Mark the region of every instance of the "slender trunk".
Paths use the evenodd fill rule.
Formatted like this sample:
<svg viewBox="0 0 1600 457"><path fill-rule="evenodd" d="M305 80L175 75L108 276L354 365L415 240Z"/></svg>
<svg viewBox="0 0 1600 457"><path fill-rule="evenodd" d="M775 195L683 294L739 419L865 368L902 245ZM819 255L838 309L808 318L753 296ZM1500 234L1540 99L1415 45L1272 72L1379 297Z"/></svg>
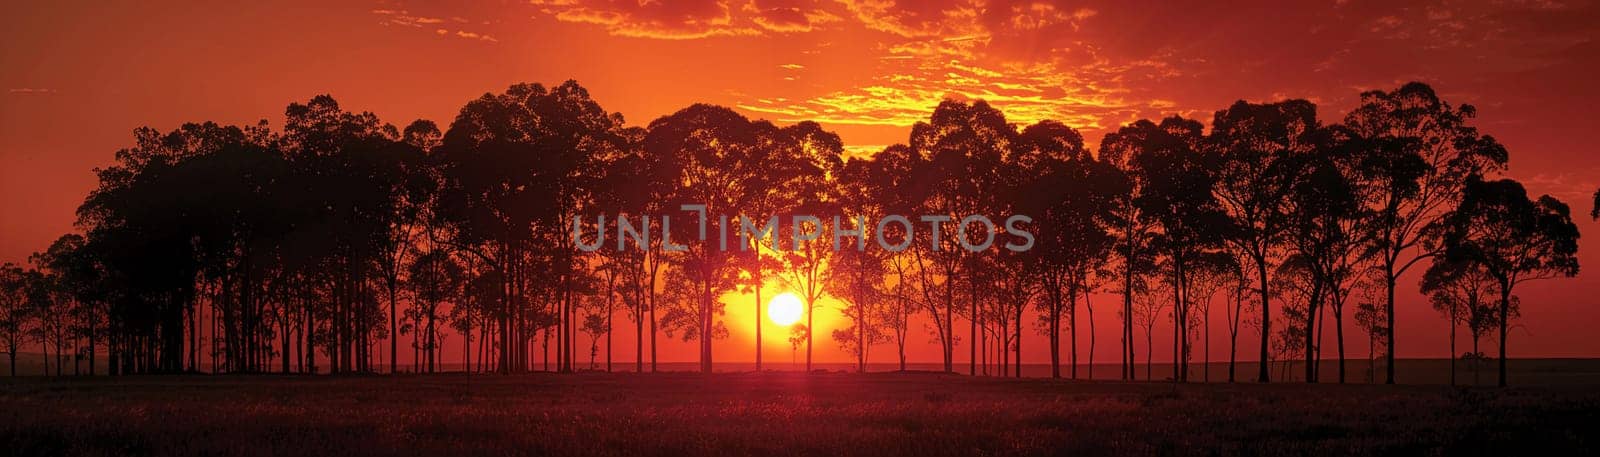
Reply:
<svg viewBox="0 0 1600 457"><path fill-rule="evenodd" d="M1124 339L1126 343L1125 353L1126 357L1126 370L1125 379L1136 380L1136 347L1133 321L1134 317L1133 302L1134 266L1133 253L1135 246L1132 240L1128 240L1126 251L1124 255L1123 294L1124 320ZM1147 349L1153 349L1148 341L1150 337L1147 330ZM1147 379L1149 379L1149 361L1147 356Z"/></svg>
<svg viewBox="0 0 1600 457"><path fill-rule="evenodd" d="M1096 335L1094 314L1091 299L1091 294L1085 291L1084 296L1085 307L1088 313L1090 335L1088 355L1088 379L1093 380L1094 363L1094 359L1096 342ZM1019 321L1019 339L1020 337L1020 323Z"/></svg>
<svg viewBox="0 0 1600 457"><path fill-rule="evenodd" d="M635 373L642 373L644 357L643 351L644 335L644 312L641 288L635 285L634 295L634 299L632 303L636 328L636 336Z"/></svg>
<svg viewBox="0 0 1600 457"><path fill-rule="evenodd" d="M1338 347L1338 365L1339 383L1342 384L1346 382L1346 358L1343 333L1342 314L1343 298L1335 298L1334 311L1336 334L1336 343ZM1334 293L1340 293L1335 288Z"/></svg>
<svg viewBox="0 0 1600 457"><path fill-rule="evenodd" d="M1305 374L1305 382L1310 383L1316 382L1315 370L1317 363L1316 348L1317 338L1317 316L1321 294L1321 285L1315 285L1308 301L1306 333L1305 356L1306 361Z"/></svg>
<svg viewBox="0 0 1600 457"><path fill-rule="evenodd" d="M1473 382L1473 386L1480 386L1481 384L1480 368L1481 362L1481 349L1480 347L1481 339L1476 333L1473 337L1473 358L1472 369L1474 377Z"/></svg>
<svg viewBox="0 0 1600 457"><path fill-rule="evenodd" d="M944 367L946 373L953 373L953 305L954 301L953 292L953 269L946 268L944 285L945 295L945 325L943 330L944 344Z"/></svg>
<svg viewBox="0 0 1600 457"><path fill-rule="evenodd" d="M1046 273L1045 285L1048 303L1049 331L1048 339L1050 346L1051 373L1052 378L1060 379L1060 346L1061 294L1059 281L1060 276L1056 272L1050 271Z"/></svg>
<svg viewBox="0 0 1600 457"><path fill-rule="evenodd" d="M1079 282L1075 272L1069 277L1068 292L1068 299L1066 305L1066 310L1068 318L1068 337L1070 373L1070 378L1076 380L1078 377L1078 357L1076 331L1077 327L1076 322L1076 307L1079 290Z"/></svg>
<svg viewBox="0 0 1600 457"><path fill-rule="evenodd" d="M1243 312L1240 303L1243 299L1242 292L1236 289L1236 295L1233 296L1233 303L1230 303L1231 311L1229 314L1229 325L1230 349L1228 367L1228 382L1233 383L1236 379L1236 367L1237 339L1240 315Z"/></svg>
<svg viewBox="0 0 1600 457"><path fill-rule="evenodd" d="M390 343L389 364L389 373L393 374L397 372L398 335L397 318L397 301L396 297L397 281L397 277L392 273L388 279L388 283L390 330L388 337ZM394 267L398 271L398 261Z"/></svg>
<svg viewBox="0 0 1600 457"><path fill-rule="evenodd" d="M762 312L763 304L761 299L762 283L762 269L760 265L759 240L756 249L756 262L753 272L755 303L755 361L756 359L755 370L761 373L763 366L763 351L762 346L763 340L762 329L763 331Z"/></svg>
<svg viewBox="0 0 1600 457"><path fill-rule="evenodd" d="M1173 333L1173 382L1183 382L1183 360L1185 359L1182 336L1186 331L1183 313L1186 306L1182 299L1182 293L1184 286L1182 279L1181 263L1178 255L1173 255L1173 291L1174 307L1172 312L1174 324Z"/></svg>
<svg viewBox="0 0 1600 457"><path fill-rule="evenodd" d="M1147 346L1147 354L1153 354L1153 326L1147 328L1146 334ZM1146 364L1146 381L1153 379L1153 357L1147 357Z"/></svg>
<svg viewBox="0 0 1600 457"><path fill-rule="evenodd" d="M1261 314L1261 331L1258 378L1257 382L1266 383L1270 382L1269 371L1270 358L1269 349L1271 330L1271 319L1267 269L1264 255L1256 261L1259 283Z"/></svg>
<svg viewBox="0 0 1600 457"><path fill-rule="evenodd" d="M1020 378L1022 375L1022 344L1023 328L1022 317L1027 304L1025 300L1021 303L1016 304L1015 322L1016 326L1014 337L1016 342L1015 355L1015 362L1014 377Z"/></svg>
<svg viewBox="0 0 1600 457"><path fill-rule="evenodd" d="M807 355L805 365L805 371L809 374L813 369L813 360L812 356L814 333L815 335L814 316L814 307L811 301L810 294L807 294L805 315L807 319L806 342L806 349Z"/></svg>
<svg viewBox="0 0 1600 457"><path fill-rule="evenodd" d="M1457 369L1456 364L1457 356L1456 341L1457 337L1458 319L1456 308L1453 304L1451 307L1451 327L1449 336L1450 366L1451 373L1450 378L1450 384L1454 387L1457 383Z"/></svg>
<svg viewBox="0 0 1600 457"><path fill-rule="evenodd" d="M1506 357L1509 297L1511 296L1511 283L1508 281L1501 281L1501 297L1499 310L1499 340L1498 344L1499 348L1498 367L1498 386L1503 388L1507 386L1507 362Z"/></svg>
<svg viewBox="0 0 1600 457"><path fill-rule="evenodd" d="M857 311L859 320L857 324L858 330L858 373L866 373L867 348L866 329L868 328L867 315L864 299L864 295L859 284L857 285L856 291Z"/></svg>
<svg viewBox="0 0 1600 457"><path fill-rule="evenodd" d="M650 360L650 370L652 373L657 372L657 357L658 353L657 336L656 302L657 296L655 287L659 264L659 260L651 264L649 279L649 321L651 349Z"/></svg>
<svg viewBox="0 0 1600 457"><path fill-rule="evenodd" d="M978 309L977 282L977 274L971 274L969 279L970 295L970 332L969 349L971 353L969 361L970 370L970 374L976 376L977 374L978 350L979 342L978 328L980 319Z"/></svg>
<svg viewBox="0 0 1600 457"><path fill-rule="evenodd" d="M1387 322L1386 333L1385 384L1395 384L1395 356L1396 350L1394 333L1395 319L1395 292L1397 279L1392 261L1386 264L1386 306L1385 310Z"/></svg>
<svg viewBox="0 0 1600 457"><path fill-rule="evenodd" d="M711 290L709 275L702 285L700 317L700 348L701 352L702 372L707 373L712 372L711 334L712 324L712 318L711 314L712 303L715 299ZM808 369L810 362L810 346L808 340Z"/></svg>

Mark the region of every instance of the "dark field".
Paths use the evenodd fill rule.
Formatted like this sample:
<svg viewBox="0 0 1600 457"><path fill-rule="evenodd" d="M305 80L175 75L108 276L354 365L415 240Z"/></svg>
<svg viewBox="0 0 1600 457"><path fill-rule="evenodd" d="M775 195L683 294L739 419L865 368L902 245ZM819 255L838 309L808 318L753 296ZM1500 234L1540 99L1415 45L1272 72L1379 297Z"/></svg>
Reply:
<svg viewBox="0 0 1600 457"><path fill-rule="evenodd" d="M1501 389L1430 386L1170 384L991 379L916 373L848 374L581 374L576 375L335 377L219 376L0 380L0 455L719 455L854 454L858 455L1235 454L1366 454L1505 455L1549 451L1562 455L1594 455L1600 435L1600 396L1590 387L1556 386Z"/></svg>

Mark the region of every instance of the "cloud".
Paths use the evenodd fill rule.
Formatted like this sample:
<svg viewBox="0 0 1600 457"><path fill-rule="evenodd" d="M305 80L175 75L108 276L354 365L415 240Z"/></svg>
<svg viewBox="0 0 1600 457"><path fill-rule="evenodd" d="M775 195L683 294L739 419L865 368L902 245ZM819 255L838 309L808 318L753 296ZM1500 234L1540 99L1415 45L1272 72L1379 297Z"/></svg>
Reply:
<svg viewBox="0 0 1600 457"><path fill-rule="evenodd" d="M762 91L734 98L737 107L783 120L811 119L842 124L906 126L923 119L945 97L989 100L1019 123L1054 118L1083 129L1089 138L1134 120L1177 114L1208 120L1213 110L1237 100L1272 101L1286 96L1316 99L1330 121L1352 105L1361 89L1391 88L1410 80L1452 84L1447 93L1453 100L1482 92L1493 81L1519 91L1503 91L1494 98L1508 104L1524 103L1539 91L1586 91L1592 84L1582 79L1600 51L1600 8L1593 3L1540 0L1454 0L1402 5L1378 0L1285 3L1272 0L1240 0L1224 8L1181 4L1133 5L1111 0L535 0L512 7L531 11L535 19L593 27L613 36L647 39L763 40L783 60L751 62L752 68L778 66L787 100ZM446 30L441 34L469 39L464 25L431 23L452 14L422 15L391 7L376 12L390 25ZM788 47L774 40L804 37ZM841 53L829 45L852 48Z"/></svg>
<svg viewBox="0 0 1600 457"><path fill-rule="evenodd" d="M1070 40L1063 41L1069 49L1049 48L1022 53L1007 47L1015 41L1042 42L1041 37L1073 33L1100 14L1096 8L1062 6L1047 2L954 0L925 2L861 0L841 2L858 25L884 35L877 46L880 52L870 84L831 91L805 99L778 103L759 100L740 104L739 108L771 116L780 121L814 120L830 124L908 126L925 120L938 103L947 98L963 100L984 99L1003 111L1011 122L1026 124L1048 119L1059 120L1079 128L1104 129L1135 119L1139 114L1159 108L1129 98L1122 82L1125 74L1158 75L1173 71L1163 64L1145 60L1117 63L1099 54L1095 47Z"/></svg>
<svg viewBox="0 0 1600 457"><path fill-rule="evenodd" d="M419 28L426 26L444 23L444 19L434 17L416 16L405 10L379 9L370 11L374 14L380 17L379 24Z"/></svg>
<svg viewBox="0 0 1600 457"><path fill-rule="evenodd" d="M433 30L434 34L441 36L449 36L487 43L498 43L498 39L485 33L463 30L456 30L452 33L451 29L439 28L439 26L448 22L459 24L469 24L470 20L457 16L453 16L448 20L438 17L415 15L404 9L373 9L372 13L380 18L379 24L386 26L393 26Z"/></svg>
<svg viewBox="0 0 1600 457"><path fill-rule="evenodd" d="M462 38L491 42L498 42L499 40L491 36L472 32L458 30L455 33L456 36Z"/></svg>
<svg viewBox="0 0 1600 457"><path fill-rule="evenodd" d="M946 36L962 36L978 31L976 19L982 6L978 0L947 0L909 1L902 2L893 0L840 0L854 18L867 28L907 38L924 38Z"/></svg>
<svg viewBox="0 0 1600 457"><path fill-rule="evenodd" d="M813 1L776 0L750 1L740 10L751 15L751 20L766 31L781 33L797 33L810 32L823 25L843 21L841 17L832 12L825 10L823 6Z"/></svg>
<svg viewBox="0 0 1600 457"><path fill-rule="evenodd" d="M841 21L839 16L823 9L823 4L814 0L688 0L671 2L626 0L533 0L532 4L543 14L564 22L590 24L604 27L610 35L627 37L678 40L721 37L758 36L809 32L824 24Z"/></svg>
<svg viewBox="0 0 1600 457"><path fill-rule="evenodd" d="M777 102L759 100L740 104L740 108L773 116L780 121L812 120L830 124L908 126L924 120L938 103L947 98L966 100L983 99L1005 112L1012 122L1027 124L1046 119L1060 120L1081 128L1103 128L1110 122L1131 117L1139 107L1120 96L1117 90L1104 88L1086 81L1091 76L1059 71L1054 65L1016 65L992 68L957 60L933 62L917 59L889 61L887 68L895 71L874 79L872 85L835 91L805 100Z"/></svg>

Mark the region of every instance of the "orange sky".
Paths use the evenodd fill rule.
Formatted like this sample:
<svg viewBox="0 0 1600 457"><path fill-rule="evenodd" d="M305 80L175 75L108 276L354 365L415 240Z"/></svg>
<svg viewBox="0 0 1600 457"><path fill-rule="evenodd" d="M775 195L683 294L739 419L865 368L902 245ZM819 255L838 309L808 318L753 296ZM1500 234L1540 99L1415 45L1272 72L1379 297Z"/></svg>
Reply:
<svg viewBox="0 0 1600 457"><path fill-rule="evenodd" d="M1379 1L1234 2L1227 8L1148 2L927 1L895 6L894 1L645 1L539 0L459 6L438 2L298 2L274 4L28 2L0 7L0 207L0 261L19 262L73 226L73 210L95 183L91 168L108 164L139 125L170 129L185 121L248 123L264 118L279 125L284 105L327 92L351 110L370 110L393 124L426 117L445 125L469 98L521 81L553 83L576 78L605 106L639 125L694 102L716 103L779 122L811 118L840 133L851 149L870 150L905 139L909 124L925 117L942 96L988 99L1018 123L1053 117L1079 128L1093 144L1109 129L1138 118L1180 114L1202 119L1236 99L1267 101L1296 96L1318 102L1326 121L1339 120L1363 89L1393 88L1410 79L1430 82L1447 100L1479 106L1479 126L1512 150L1510 176L1523 180L1532 192L1556 195L1586 215L1600 168L1586 120L1600 91L1590 82L1600 65L1600 7L1591 1L1523 0L1424 2L1402 7ZM1530 284L1520 290L1525 310L1510 347L1513 356L1600 356L1600 344L1589 332L1600 316L1591 299L1600 289L1592 273L1574 279ZM1444 320L1408 293L1397 316L1401 357L1443 356L1446 348ZM717 344L721 360L749 360L748 304L730 308L732 339ZM1098 360L1115 362L1114 311L1102 311ZM913 360L935 361L938 347L918 328ZM1584 239L1580 260L1600 269L1600 247ZM1025 340L1028 362L1044 362L1043 338ZM695 354L689 345L663 347L664 359L687 360ZM821 360L845 360L831 340L818 338ZM769 336L770 358L787 361L787 343ZM619 355L632 353L631 332L618 332ZM1365 355L1364 338L1355 338L1350 351ZM1585 216L1579 225L1586 233L1600 228ZM875 349L883 362L891 348Z"/></svg>

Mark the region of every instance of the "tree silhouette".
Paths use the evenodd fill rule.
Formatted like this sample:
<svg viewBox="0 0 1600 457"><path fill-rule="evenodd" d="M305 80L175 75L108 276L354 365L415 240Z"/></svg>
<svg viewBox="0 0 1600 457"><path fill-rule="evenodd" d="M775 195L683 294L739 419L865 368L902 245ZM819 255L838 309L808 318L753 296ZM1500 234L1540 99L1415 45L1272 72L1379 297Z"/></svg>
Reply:
<svg viewBox="0 0 1600 457"><path fill-rule="evenodd" d="M1456 360L1460 355L1456 348L1456 329L1465 323L1472 341L1472 354L1482 353L1478 345L1482 336L1497 326L1497 282L1480 264L1462 259L1441 258L1433 262L1423 276L1421 289L1429 298L1435 309L1441 312L1450 322L1451 384L1456 384ZM1515 316L1517 311L1514 307L1508 312L1508 316ZM1475 377L1477 372L1474 362Z"/></svg>
<svg viewBox="0 0 1600 457"><path fill-rule="evenodd" d="M1295 157L1295 179L1287 199L1289 206L1288 229L1291 233L1290 250L1299 263L1310 282L1307 303L1308 328L1321 330L1317 323L1324 308L1332 311L1339 363L1339 379L1342 384L1346 378L1343 313L1362 262L1366 244L1361 228L1370 224L1370 213L1363 204L1367 187L1362 186L1360 143L1339 126L1316 129L1314 134L1315 152ZM1307 340L1306 382L1319 381L1316 361L1321 349L1315 341ZM1316 334L1308 333L1306 338L1317 338Z"/></svg>
<svg viewBox="0 0 1600 457"><path fill-rule="evenodd" d="M876 245L877 232L868 221L884 216L868 190L872 163L867 160L853 159L837 167L835 188L837 206L842 214L860 218L853 220L842 217L834 223L840 224L833 232L855 231L854 240L838 236L832 261L828 266L827 292L847 304L843 312L852 323L849 328L835 329L832 336L846 352L857 355L857 372L865 372L870 345L891 341L893 333L905 325L901 311L896 305L899 301L887 288L885 282L889 272L885 252ZM904 356L903 349L900 358L903 370Z"/></svg>
<svg viewBox="0 0 1600 457"><path fill-rule="evenodd" d="M1132 124L1107 137L1102 146L1102 157L1127 166L1127 173L1140 184L1141 193L1129 202L1136 208L1136 214L1120 216L1146 219L1159 229L1150 238L1150 246L1165 253L1172 288L1175 347L1175 381L1186 381L1186 358L1181 356L1190 350L1186 330L1190 324L1187 306L1186 269L1195 257L1220 245L1226 232L1219 228L1227 227L1226 215L1212 193L1214 185L1214 161L1200 152L1203 140L1201 123L1177 117L1169 117L1158 124L1144 120ZM1137 235L1124 230L1123 236Z"/></svg>
<svg viewBox="0 0 1600 457"><path fill-rule="evenodd" d="M487 94L465 105L437 149L445 186L437 207L451 233L452 244L473 255L499 273L506 285L494 314L498 320L500 372L522 369L533 330L524 325L533 312L521 306L529 301L529 276L535 273L534 262L554 267L542 272L554 276L558 294L553 303L557 308L559 370L568 371L572 368L573 344L578 325L576 311L576 277L581 274L577 250L572 247L571 224L591 197L592 183L598 179L600 159L617 155L625 148L622 116L605 112L577 83L570 81L550 89L538 84L518 84L499 95Z"/></svg>
<svg viewBox="0 0 1600 457"><path fill-rule="evenodd" d="M437 341L440 337L437 322L441 317L440 307L447 302L455 302L461 295L466 272L458 260L446 250L435 249L418 255L409 265L406 285L410 290L413 301L413 319L420 322L421 327L413 330L420 336L413 339L422 341L421 348L426 354L426 372L435 372L439 358Z"/></svg>
<svg viewBox="0 0 1600 457"><path fill-rule="evenodd" d="M0 341L8 357L9 376L16 376L16 360L17 354L34 322L38 303L43 300L42 289L39 284L42 280L37 271L24 269L11 263L0 265Z"/></svg>
<svg viewBox="0 0 1600 457"><path fill-rule="evenodd" d="M1038 301L1051 349L1052 377L1060 377L1060 335L1062 314L1067 313L1070 330L1072 377L1076 379L1077 363L1076 311L1078 296L1088 298L1087 284L1090 275L1103 266L1113 241L1107 227L1116 197L1125 193L1121 176L1104 162L1095 161L1084 147L1081 134L1059 123L1047 121L1027 127L1022 132L1014 161L1027 179L1014 185L1015 191L1007 196L1018 209L1017 213L1029 215L1035 220L1030 228L1037 240L1036 245L1024 258L1036 275L1044 300Z"/></svg>
<svg viewBox="0 0 1600 457"><path fill-rule="evenodd" d="M445 132L428 120L397 127L322 95L286 107L284 126L189 123L167 132L139 128L77 212L82 233L67 234L30 258L32 266L6 268L0 346L41 345L56 374L78 373L84 355L94 375L102 353L112 374L180 372L374 372L388 338L389 371L397 371L400 334L412 333L414 366L434 372L443 363L441 321L461 336L464 371L527 372L542 350L546 369L573 371L580 332L589 333L592 367L604 332L609 370L616 307L635 323L635 371L643 371L647 339L652 372L657 369L657 330L699 342L701 371L711 371L713 342L726 334L724 294L753 293L760 369L765 283L774 276L805 299L810 330L825 295L842 301L851 326L829 330L864 371L871 345L894 341L902 371L918 315L940 346L944 371L952 372L959 339L969 338L970 372L1021 375L1025 326L1032 324L1049 339L1053 376L1062 376L1061 337L1069 338L1070 376L1077 377L1079 328L1087 330L1092 377L1096 322L1091 297L1102 288L1121 295L1123 379L1136 378L1136 325L1145 330L1147 378L1153 373L1150 350L1158 319L1171 318L1174 381L1186 381L1198 348L1209 362L1210 305L1219 291L1226 299L1232 373L1240 327L1259 325L1263 337L1257 380L1269 381L1271 360L1289 351L1304 355L1306 381L1316 381L1324 314L1331 314L1344 379L1343 317L1354 294L1357 325L1386 353L1387 381L1393 382L1395 281L1413 265L1431 259L1421 287L1440 312L1478 337L1490 325L1505 328L1519 305L1510 287L1527 280L1573 274L1576 231L1565 206L1553 199L1530 200L1515 182L1485 180L1507 161L1504 148L1469 125L1476 109L1449 105L1421 83L1367 93L1342 124L1322 126L1311 102L1237 103L1215 113L1209 135L1197 121L1176 117L1132 122L1108 133L1092 156L1080 132L1053 120L1019 127L986 102L945 100L899 144L847 162L840 137L810 121L781 126L713 105L694 105L637 128L606 111L578 83L520 84L467 102ZM1025 230L1035 242L1026 253L1003 249L1007 230ZM813 358L809 330L789 335L808 345L808 370ZM956 318L968 320L969 333L957 336Z"/></svg>
<svg viewBox="0 0 1600 457"><path fill-rule="evenodd" d="M1499 294L1497 307L1499 334L1498 384L1503 387L1507 385L1506 358L1507 333L1515 286L1528 281L1577 275L1579 265L1576 256L1578 231L1571 219L1568 206L1549 195L1530 201L1521 183L1508 179L1485 181L1473 175L1467 181L1460 204L1449 216L1444 238L1447 259L1451 261L1465 261L1477 264L1496 281Z"/></svg>
<svg viewBox="0 0 1600 457"><path fill-rule="evenodd" d="M1394 336L1395 292L1399 277L1422 260L1438 256L1439 251L1426 249L1430 244L1429 235L1461 198L1461 193L1467 178L1503 168L1508 152L1491 137L1482 135L1466 123L1476 116L1476 109L1470 105L1453 106L1437 97L1432 88L1425 84L1413 82L1391 91L1370 91L1362 93L1360 105L1347 114L1344 123L1371 148L1363 165L1373 188L1369 202L1376 214L1368 227L1376 268L1381 272L1386 292L1387 342L1385 383L1394 383L1394 357L1396 345Z"/></svg>
<svg viewBox="0 0 1600 457"><path fill-rule="evenodd" d="M893 280L888 293L892 300L882 321L891 328L902 372L906 369L906 347L909 340L911 320L922 309L933 309L930 299L932 292L928 289L918 266L921 262L920 252L911 249L911 243L917 242L914 232L908 231L911 226L885 221L887 216L912 214L913 209L921 203L912 189L919 185L910 171L917 162L909 147L894 144L867 160L852 160L846 163L837 179L841 194L846 196L846 206L859 211L861 215L878 222L871 225L874 241L882 240L883 244L901 249L886 249L882 257ZM938 320L934 319L936 328L943 328ZM942 330L937 330L936 335L943 335ZM869 245L867 249L878 249Z"/></svg>
<svg viewBox="0 0 1600 457"><path fill-rule="evenodd" d="M905 149L890 147L885 153L908 155L903 159L894 159L907 166L911 174L898 191L907 192L912 204L906 214L922 214L923 221L911 221L928 229L916 231L912 251L918 265L918 278L931 314L937 322L939 309L930 308L936 304L943 309L943 320L934 324L943 345L945 371L953 372L955 338L953 324L958 286L966 285L971 302L967 312L970 323L970 371L976 373L979 316L976 281L969 280L962 284L962 273L972 257L961 245L967 241L958 239L963 218L980 213L993 206L992 200L1001 192L999 168L1017 133L1001 112L981 100L968 104L946 99L936 107L928 122L920 122L913 126Z"/></svg>
<svg viewBox="0 0 1600 457"><path fill-rule="evenodd" d="M1286 199L1292 185L1294 156L1309 153L1314 146L1310 137L1318 127L1314 105L1304 100L1290 100L1276 103L1254 104L1240 101L1214 115L1209 144L1219 156L1215 194L1228 213L1231 225L1227 240L1230 247L1253 268L1260 306L1261 340L1257 377L1258 382L1268 382L1270 357L1268 347L1271 331L1271 301L1269 272L1280 257L1287 215ZM1234 372L1230 355L1229 381L1233 380Z"/></svg>
<svg viewBox="0 0 1600 457"><path fill-rule="evenodd" d="M810 121L790 127L770 131L772 150L762 162L764 181L752 185L782 189L781 204L789 220L780 220L773 241L785 273L779 277L785 285L799 294L805 306L806 326L813 329L815 313L824 297L834 292L829 284L835 282L832 261L847 245L835 243L839 226L855 226L842 220L824 219L825 215L838 214L846 197L828 179L829 173L837 173L841 167L842 143L836 135ZM808 339L806 370L811 371L814 343ZM859 237L857 245L864 245L865 237ZM856 227L866 235L865 227Z"/></svg>
<svg viewBox="0 0 1600 457"><path fill-rule="evenodd" d="M1157 128L1152 122L1143 121L1120 128L1117 132L1108 133L1101 143L1098 158L1116 172L1110 179L1117 183L1107 224L1114 239L1113 251L1117 256L1119 264L1116 268L1123 302L1123 375L1123 379L1136 379L1137 355L1134 330L1136 318L1149 314L1135 309L1136 297L1148 289L1145 277L1155 270L1154 252L1149 244L1154 236L1157 222L1140 204L1149 185L1135 158L1144 136Z"/></svg>
<svg viewBox="0 0 1600 457"><path fill-rule="evenodd" d="M669 282L676 284L669 312L662 319L670 331L680 331L685 339L699 339L701 371L712 371L712 340L726 335L725 324L718 318L726 312L719 296L738 287L739 269L737 251L728 249L728 236L737 234L733 221L718 215L736 215L754 189L766 189L770 184L762 167L768 163L770 153L761 143L776 127L764 121L753 122L727 108L705 105L695 105L652 122L644 145L650 154L668 157L679 174L674 180L680 183L670 200L679 204L667 206L669 211L685 205L704 205L698 221L687 212L681 223L671 226L669 236L684 244L681 251L671 256L674 268L669 274Z"/></svg>

